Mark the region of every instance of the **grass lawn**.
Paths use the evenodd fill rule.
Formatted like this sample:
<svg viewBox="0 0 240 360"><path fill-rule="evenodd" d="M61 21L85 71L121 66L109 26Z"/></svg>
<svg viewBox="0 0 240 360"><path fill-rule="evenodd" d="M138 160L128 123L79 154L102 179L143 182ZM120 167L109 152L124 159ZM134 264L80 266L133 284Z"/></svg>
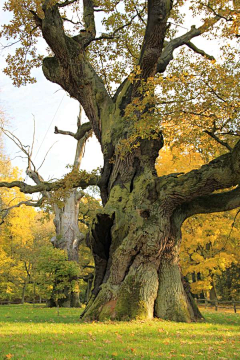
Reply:
<svg viewBox="0 0 240 360"><path fill-rule="evenodd" d="M79 321L80 309L60 309L59 316L56 309L51 309L36 305L5 305L0 307L0 359L32 359L36 360L53 359L65 359L69 360L76 359L168 359L172 358L179 359L185 358L192 359L240 359L239 344L240 314L226 313L202 310L207 322L194 324L177 323L158 320L148 321L116 322L105 322L83 323Z"/></svg>

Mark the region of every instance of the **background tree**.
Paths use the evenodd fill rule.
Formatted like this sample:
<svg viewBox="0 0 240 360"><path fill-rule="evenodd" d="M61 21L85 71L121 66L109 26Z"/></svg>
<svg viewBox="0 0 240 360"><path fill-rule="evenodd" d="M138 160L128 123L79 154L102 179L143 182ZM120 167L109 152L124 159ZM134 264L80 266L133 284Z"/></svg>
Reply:
<svg viewBox="0 0 240 360"><path fill-rule="evenodd" d="M168 138L167 126L174 124L172 141L185 136L184 121L181 129L175 110L166 111L172 103L190 102L192 108L205 101L201 97L201 81L195 83L196 76L204 79L204 73L195 65L198 57L192 56L191 62L195 68L195 76L179 88L184 97L185 87L189 87L187 99L182 99L177 91L160 84L166 75L167 85L179 78L182 85L185 74L181 65L171 78L172 69L169 63L182 65L173 55L174 51L184 46L203 57L208 74L210 57L190 41L206 33L212 39L217 38L224 43L238 36L238 10L235 2L215 0L211 2L190 0L187 4L198 25L193 25L180 35L176 26L183 24L184 2L166 0L130 1L60 1L52 0L15 2L8 0L5 4L5 9L13 12L13 21L3 27L2 35L17 38L21 43L14 56L7 57L8 65L6 71L17 86L33 80L30 74L31 68L42 63L44 75L48 80L58 84L81 104L101 145L104 158L104 165L99 183L104 208L94 219L90 234L90 241L95 261L96 272L92 297L83 316L92 319L115 318L119 319L160 317L173 320L186 321L196 320L200 315L196 310L189 294L183 286L178 262L182 223L189 217L199 213L209 213L234 209L240 205L239 187L240 173L240 142L237 142L236 111L234 104L233 118L223 119L225 125L228 120L228 135L234 136L232 143L226 147L225 153L197 169L184 174L171 174L157 178L154 161L163 145L163 133ZM43 37L51 51L51 55L43 59L37 54L36 43L39 36ZM206 130L218 138L216 134L221 118L210 124L210 132L200 121L197 125L207 136ZM104 34L97 31L94 15L96 11L103 11ZM193 146L197 148L206 146L206 138L194 138ZM208 93L215 94L215 98L221 96L222 88L219 83L219 92L208 88ZM187 117L187 126L195 129L196 122ZM225 58L235 56L225 51ZM198 111L197 119L203 119ZM193 136L199 136L194 130Z"/></svg>
<svg viewBox="0 0 240 360"><path fill-rule="evenodd" d="M235 216L236 211L231 213L221 214L213 216L211 215L207 217L203 215L191 218L183 225L183 239L181 257L181 262L183 274L188 276L191 281L191 291L198 294L203 292L212 300L216 300L222 293L217 294L216 286L219 276L225 271L233 265L239 265L239 258L238 254L239 240L238 234L239 230L236 225L231 229Z"/></svg>
<svg viewBox="0 0 240 360"><path fill-rule="evenodd" d="M0 261L0 278L1 300L10 300L20 299L24 303L26 294L32 298L36 295L35 292L34 268L36 264L39 249L48 242L53 232L53 228L51 229L52 222L48 221L48 227L42 225L38 220L41 215L36 212L34 208L23 205L31 201L27 197L16 188L12 189L2 188L0 191L1 206L0 210L3 215L3 219L0 228L0 246L1 250ZM1 172L0 177L1 181L13 181L20 178L20 171L16 168L12 168L10 160L0 150L0 164ZM38 223L38 234L42 234L38 239L36 236L36 223ZM7 212L9 216L4 216Z"/></svg>
<svg viewBox="0 0 240 360"><path fill-rule="evenodd" d="M54 214L54 222L56 235L51 240L55 247L66 251L68 260L79 263L79 254L78 252L79 246L85 237L79 228L78 222L79 218L79 206L81 199L86 195L81 189L77 189L75 183L79 181L79 175L80 167L87 139L91 136L92 132L90 123L86 123L82 124L82 113L81 106L77 122L77 132L73 133L69 131L63 131L55 127L55 133L58 134L68 135L74 137L77 141L75 157L73 164L71 167L71 173L67 175L63 182L56 186L53 191L54 183L50 182L45 182L41 176L39 170L43 163L37 169L32 159L35 136L35 128L34 130L32 146L24 146L18 138L14 134L2 127L1 129L18 147L26 157L27 161L26 175L38 186L27 185L26 193L34 193L39 192L38 185L44 185L39 200L35 201L26 201L18 202L13 206L20 206L23 204L30 206L39 207L48 204ZM77 287L70 286L68 290L65 283L64 296L59 296L59 289L57 290L58 296L58 306L70 306L77 307L81 306L79 298L79 292L76 292ZM2 213L4 218L12 207L5 209ZM54 298L51 303L52 307L55 302ZM76 278L72 281L78 282ZM94 202L95 206L97 206L97 202ZM90 179L91 182L91 174Z"/></svg>

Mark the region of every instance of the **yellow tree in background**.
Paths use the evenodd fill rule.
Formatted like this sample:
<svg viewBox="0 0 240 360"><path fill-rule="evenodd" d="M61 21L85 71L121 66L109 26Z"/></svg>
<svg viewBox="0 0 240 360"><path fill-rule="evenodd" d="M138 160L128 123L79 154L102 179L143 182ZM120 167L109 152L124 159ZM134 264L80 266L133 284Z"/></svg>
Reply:
<svg viewBox="0 0 240 360"><path fill-rule="evenodd" d="M239 222L234 221L236 214L236 210L230 212L211 215L201 215L195 216L187 220L183 227L183 236L181 258L181 266L183 275L188 276L191 283L191 289L193 293L198 294L203 293L212 300L222 295L217 293L216 287L218 279L225 271L233 265L240 265L239 248ZM232 294L234 298L234 288Z"/></svg>
<svg viewBox="0 0 240 360"><path fill-rule="evenodd" d="M1 248L0 269L0 287L2 296L11 298L11 295L18 293L24 302L25 289L30 279L31 269L31 254L34 238L32 227L36 214L35 209L24 205L20 208L14 208L19 202L23 202L28 200L25 195L21 193L18 189L1 189L0 198L1 196L1 213L4 213L7 208L12 208L9 216L4 219L0 229L0 244ZM19 172L17 168L11 168L10 162L3 156L1 156L1 172L0 176L2 181L12 181L19 178Z"/></svg>
<svg viewBox="0 0 240 360"><path fill-rule="evenodd" d="M0 298L9 300L19 298L24 302L27 287L30 282L33 283L33 272L34 264L37 260L37 252L44 242L49 242L49 237L53 232L53 223L48 221L48 232L44 225L37 220L44 215L37 213L33 207L24 205L29 199L16 188L12 189L2 188L0 191L0 209L2 221L0 228ZM10 160L5 157L2 151L0 153L0 177L1 181L13 181L20 178L20 173L18 169L11 166ZM7 211L9 216L4 216ZM21 207L17 206L22 203ZM52 225L52 231L50 230Z"/></svg>

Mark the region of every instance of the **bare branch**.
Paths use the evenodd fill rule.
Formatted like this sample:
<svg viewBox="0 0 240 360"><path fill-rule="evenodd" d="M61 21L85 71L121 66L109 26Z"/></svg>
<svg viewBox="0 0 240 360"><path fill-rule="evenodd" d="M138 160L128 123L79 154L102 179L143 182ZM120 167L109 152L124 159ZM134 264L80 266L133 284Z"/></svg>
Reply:
<svg viewBox="0 0 240 360"><path fill-rule="evenodd" d="M69 135L75 138L76 133L75 135L73 132L67 131L59 130L57 126L55 126L55 128L54 133L56 134Z"/></svg>
<svg viewBox="0 0 240 360"><path fill-rule="evenodd" d="M67 18L66 17L62 17L62 20L69 22L74 25L78 25L82 23L80 21L76 22L74 22L74 21Z"/></svg>
<svg viewBox="0 0 240 360"><path fill-rule="evenodd" d="M32 145L30 149L29 156L29 158L32 158L33 148L34 148L35 136L35 118L33 117L34 128L33 129Z"/></svg>
<svg viewBox="0 0 240 360"><path fill-rule="evenodd" d="M47 197L43 196L38 200L32 200L22 201L17 204L5 209L2 209L0 212L1 213L3 213L0 223L1 226L4 222L4 220L11 210L15 208L21 207L22 205L34 207L40 207L46 199L46 198Z"/></svg>
<svg viewBox="0 0 240 360"><path fill-rule="evenodd" d="M146 7L145 5L142 10L139 12L136 8L136 14L132 16L130 20L129 21L113 31L112 33L108 34L103 33L102 35L96 38L91 39L91 40L88 44L87 42L87 46L92 42L94 41L114 39L118 33L119 32L125 28L131 25L135 18L140 16L144 11Z"/></svg>
<svg viewBox="0 0 240 360"><path fill-rule="evenodd" d="M202 6L207 8L208 9L216 16L227 21L231 21L234 19L231 17L227 17L223 15L223 10L219 9L219 12L215 11L211 5L210 6L210 2L207 3L209 4L205 4L200 1L200 3ZM230 11L229 9L229 15L233 14L232 13L231 9Z"/></svg>
<svg viewBox="0 0 240 360"><path fill-rule="evenodd" d="M89 122L87 122L78 127L78 129L76 133L74 133L69 131L59 130L55 125L55 129L54 133L57 134L68 135L73 137L77 140L79 140L83 137L85 136L86 132L90 131L92 128L91 123Z"/></svg>
<svg viewBox="0 0 240 360"><path fill-rule="evenodd" d="M43 160L41 164L38 168L37 171L41 168L45 161L48 154L53 147L57 142L56 140L56 142L52 144L46 153Z"/></svg>
<svg viewBox="0 0 240 360"><path fill-rule="evenodd" d="M4 182L0 182L0 188L2 187L11 188L15 187L19 188L20 191L26 194L31 194L39 192L56 190L60 188L64 188L65 187L64 183L64 179L62 180L56 181L52 183L43 181L41 182L37 185L29 185L22 181ZM75 179L72 184L72 188L76 188L80 187L83 189L85 189L89 186L98 184L99 177L95 174L88 174L87 172L83 171L79 173L79 178Z"/></svg>
<svg viewBox="0 0 240 360"><path fill-rule="evenodd" d="M20 42L21 42L21 40L17 40L13 42L6 45L4 45L1 43L0 42L1 48L1 50L5 49L14 45Z"/></svg>
<svg viewBox="0 0 240 360"><path fill-rule="evenodd" d="M232 151L232 147L226 142L218 138L215 133L207 130L205 130L203 131L207 134L220 144L225 147L230 151Z"/></svg>
<svg viewBox="0 0 240 360"><path fill-rule="evenodd" d="M13 133L8 130L4 129L1 125L0 128L5 135L12 141L13 141L20 150L27 156L28 162L28 167L32 167L30 166L32 165L35 171L35 166L33 162L32 161L30 154L31 154L31 150L29 145L26 146L22 144L22 143L18 137L13 134Z"/></svg>
<svg viewBox="0 0 240 360"><path fill-rule="evenodd" d="M82 117L83 109L81 104L79 104L79 112L77 120L77 127L79 130L80 125L81 127L82 121Z"/></svg>

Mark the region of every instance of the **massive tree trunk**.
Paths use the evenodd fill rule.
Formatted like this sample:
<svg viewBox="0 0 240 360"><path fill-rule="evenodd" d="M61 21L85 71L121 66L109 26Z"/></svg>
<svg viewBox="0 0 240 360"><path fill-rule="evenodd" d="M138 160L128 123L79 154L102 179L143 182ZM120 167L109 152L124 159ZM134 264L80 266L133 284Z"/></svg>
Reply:
<svg viewBox="0 0 240 360"><path fill-rule="evenodd" d="M163 146L162 136L158 133L158 138L151 141L143 140L138 148L123 160L117 159L111 170L106 184L101 184L103 198L107 199L102 213L98 214L91 230L91 241L96 267L95 281L91 299L83 315L85 319L98 319L102 320L106 318L117 319L150 318L154 316L179 321L194 321L201 315L193 309L191 301L183 286L178 260L179 250L181 237L180 230L183 219L179 213L175 214L176 202L173 192L165 196L164 190L167 186L167 179L161 179L165 185L158 189L159 180L156 175L154 163L159 150Z"/></svg>
<svg viewBox="0 0 240 360"><path fill-rule="evenodd" d="M163 73L173 58L173 51L209 29L220 17L215 17L198 28L194 26L185 34L170 41L164 46L165 35L168 27L168 19L172 5L171 0L149 0L147 25L138 64L140 74L137 80L126 79L119 88L113 98L109 96L103 82L91 65L86 50L89 44L96 39L93 1L83 0L85 29L72 38L64 33L63 22L58 8L65 5L52 5L46 0L43 7L45 17L38 20L43 36L55 55L43 60L43 70L47 79L58 84L81 103L96 135L101 145L104 158L104 165L99 183L104 207L101 213L97 215L90 232L90 241L96 265L94 285L91 298L83 315L84 319L118 319L151 318L155 316L178 321L193 321L201 317L188 291L182 282L178 260L181 237L181 225L186 218L194 214L227 210L239 206L239 187L231 191L218 194L211 194L215 191L238 185L240 178L240 142L231 152L220 157L199 169L184 175L174 174L158 178L155 169L155 160L163 144L163 139L156 126L146 137L139 138L129 152L122 154L118 146L124 141L131 141L133 123L145 119L146 125L153 111L147 104L143 110L133 113L134 120L124 118L127 105L141 102L144 95L140 90L140 84L155 76L157 72Z"/></svg>
<svg viewBox="0 0 240 360"><path fill-rule="evenodd" d="M239 193L239 189L223 194L206 195L214 189L228 187L233 178L233 170L231 166L231 159L239 150L239 142L232 154L226 154L199 169L184 175L173 174L159 178L155 175L154 161L162 144L161 134L156 140L142 140L139 147L123 160L117 159L112 167L106 184L101 184L104 193L103 198L107 199L102 213L97 216L91 231L91 242L96 265L96 273L92 298L83 315L84 319L97 319L102 320L106 318L117 319L148 318L157 317L179 321L195 321L202 317L182 281L178 260L181 237L181 225L186 218L198 212L220 211L224 208L233 206Z"/></svg>

